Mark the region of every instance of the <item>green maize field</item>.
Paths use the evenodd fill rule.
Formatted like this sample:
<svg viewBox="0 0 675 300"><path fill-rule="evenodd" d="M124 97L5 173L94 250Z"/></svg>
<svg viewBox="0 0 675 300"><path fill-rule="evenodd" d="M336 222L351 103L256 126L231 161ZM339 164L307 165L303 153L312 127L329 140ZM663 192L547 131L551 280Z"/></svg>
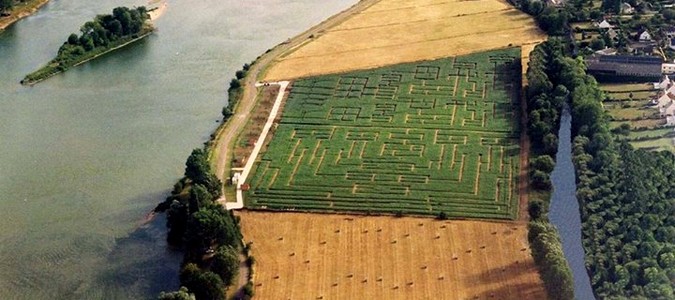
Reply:
<svg viewBox="0 0 675 300"><path fill-rule="evenodd" d="M271 141L255 165L248 182L252 188L245 194L246 207L253 208L416 214L437 214L444 212L451 217L516 219L518 207L519 141L519 96L521 83L520 48L500 50L438 60L406 64L336 75L321 76L298 80L294 82L279 124Z"/></svg>

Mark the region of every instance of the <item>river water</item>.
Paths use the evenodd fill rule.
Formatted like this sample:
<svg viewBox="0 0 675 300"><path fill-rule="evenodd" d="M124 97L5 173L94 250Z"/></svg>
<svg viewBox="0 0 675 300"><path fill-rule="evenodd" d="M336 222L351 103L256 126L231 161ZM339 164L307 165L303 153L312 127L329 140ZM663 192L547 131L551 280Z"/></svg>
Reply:
<svg viewBox="0 0 675 300"><path fill-rule="evenodd" d="M317 1L311 0L229 0L169 1L167 12L155 23L160 31L144 40L31 87L18 85L24 75L50 60L70 32L78 32L79 26L97 14L108 13L116 6L146 4L137 0L111 1L53 0L36 14L13 25L0 35L0 293L2 299L132 299L155 298L159 291L177 288L177 269L182 255L166 248L163 216L145 224L140 220L167 195L170 187L182 174L185 160L193 148L200 146L217 126L221 108L226 102L225 90L234 71L266 50L353 4L356 0Z"/></svg>
<svg viewBox="0 0 675 300"><path fill-rule="evenodd" d="M585 255L581 240L581 223L579 205L575 195L576 191L575 173L571 155L571 116L566 108L561 117L561 124L559 132L559 142L555 168L551 176L554 189L551 202L549 216L550 220L557 228L561 237L564 254L571 268L574 278L574 287L576 299L581 300L595 300L589 278L584 262Z"/></svg>

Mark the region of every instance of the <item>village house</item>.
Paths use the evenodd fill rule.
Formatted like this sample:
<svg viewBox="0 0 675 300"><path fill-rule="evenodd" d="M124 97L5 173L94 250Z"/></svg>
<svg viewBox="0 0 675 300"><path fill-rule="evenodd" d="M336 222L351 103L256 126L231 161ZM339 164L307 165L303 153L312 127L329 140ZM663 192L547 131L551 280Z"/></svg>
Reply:
<svg viewBox="0 0 675 300"><path fill-rule="evenodd" d="M597 27L601 29L610 29L614 27L606 20L604 20L601 22L596 24Z"/></svg>
<svg viewBox="0 0 675 300"><path fill-rule="evenodd" d="M639 34L638 39L641 42L648 42L653 41L651 34L646 30L644 30Z"/></svg>
<svg viewBox="0 0 675 300"><path fill-rule="evenodd" d="M667 76L664 76L660 82L654 83L654 88L659 89L658 97L650 102L650 104L655 105L659 111L659 115L665 119L667 126L675 126L675 85L671 79Z"/></svg>
<svg viewBox="0 0 675 300"><path fill-rule="evenodd" d="M662 73L665 74L675 74L675 63L662 63Z"/></svg>
<svg viewBox="0 0 675 300"><path fill-rule="evenodd" d="M656 43L652 41L647 41L643 42L633 42L629 43L626 47L626 50L630 53L637 54L635 55L644 54L649 54L653 53L656 46Z"/></svg>

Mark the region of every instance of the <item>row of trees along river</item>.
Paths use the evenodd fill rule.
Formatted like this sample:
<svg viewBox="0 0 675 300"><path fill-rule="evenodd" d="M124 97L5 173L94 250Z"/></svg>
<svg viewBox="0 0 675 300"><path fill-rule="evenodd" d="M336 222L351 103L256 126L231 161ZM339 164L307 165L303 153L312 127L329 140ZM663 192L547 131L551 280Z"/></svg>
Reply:
<svg viewBox="0 0 675 300"><path fill-rule="evenodd" d="M602 299L673 299L673 281L675 277L675 183L675 156L669 152L651 152L633 149L630 145L615 138L610 131L608 118L602 107L604 96L594 79L585 73L583 60L567 57L562 42L550 41L537 47L530 56L531 60L528 72L528 105L535 105L530 111L530 131L534 145L539 144L536 139L546 140L551 124L559 124L558 115L564 103L569 102L571 106L571 153L576 175L576 196L580 207L582 244L585 251L585 263L594 295ZM533 187L547 186L548 182L542 170L541 157L533 159ZM534 203L529 207L535 223L540 218L539 211L545 211L545 203ZM585 289L580 289L578 283L576 292L579 299L586 299L592 295L584 295ZM570 189L575 183L562 182L554 188ZM539 151L551 150L551 143L541 143ZM569 218L557 226L564 227L574 220ZM561 269L553 275L565 274L562 278L568 281L567 274ZM542 275L545 282L550 280L545 269ZM536 243L533 247L534 257L538 261ZM575 272L575 276L587 277L583 274ZM577 259L582 253L572 253Z"/></svg>

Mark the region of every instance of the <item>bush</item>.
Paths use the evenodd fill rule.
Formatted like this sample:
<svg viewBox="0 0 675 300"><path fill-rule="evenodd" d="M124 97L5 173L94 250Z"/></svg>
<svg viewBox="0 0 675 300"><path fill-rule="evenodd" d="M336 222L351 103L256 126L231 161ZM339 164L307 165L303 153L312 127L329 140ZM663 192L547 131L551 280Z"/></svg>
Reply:
<svg viewBox="0 0 675 300"><path fill-rule="evenodd" d="M534 199L529 201L528 206L528 213L530 217L531 220L542 220L546 218L547 218L548 208L548 203L542 200L538 199Z"/></svg>
<svg viewBox="0 0 675 300"><path fill-rule="evenodd" d="M539 170L533 170L531 177L532 186L536 189L539 190L550 190L552 186L552 185L549 174Z"/></svg>
<svg viewBox="0 0 675 300"><path fill-rule="evenodd" d="M534 171L535 170L541 171L545 173L551 173L553 170L555 166L555 162L553 158L551 156L547 155L542 155L530 160L530 165Z"/></svg>

